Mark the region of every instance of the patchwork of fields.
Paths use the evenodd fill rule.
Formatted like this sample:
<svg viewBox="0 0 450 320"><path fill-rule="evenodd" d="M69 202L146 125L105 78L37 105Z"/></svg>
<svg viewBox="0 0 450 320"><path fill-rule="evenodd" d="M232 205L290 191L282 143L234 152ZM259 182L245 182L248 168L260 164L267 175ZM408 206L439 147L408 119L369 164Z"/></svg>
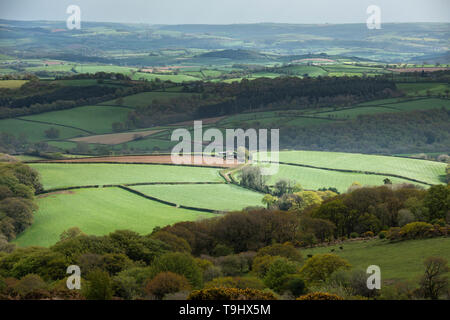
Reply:
<svg viewBox="0 0 450 320"><path fill-rule="evenodd" d="M99 189L82 189L47 195L42 195L38 200L39 209L35 216L32 226L19 236L15 242L21 246L37 245L42 246L50 246L59 240L59 236L63 231L76 226L87 234L103 235L116 230L125 229L133 230L142 234L150 234L155 226L163 226L180 221L187 221L213 217L213 214L178 208L173 207L149 200L119 188L101 188Z"/></svg>
<svg viewBox="0 0 450 320"><path fill-rule="evenodd" d="M74 164L56 163L34 163L30 166L38 171L42 178L42 182L45 189L66 188L66 187L83 186L119 184L149 183L162 182L224 182L218 173L218 170L213 168L193 167L144 164L84 164L78 163Z"/></svg>
<svg viewBox="0 0 450 320"><path fill-rule="evenodd" d="M349 187L355 182L359 183L366 186L376 186L384 184L383 180L389 178L392 183L412 183L411 181L404 179L380 175L373 175L358 173L339 172L327 170L310 168L298 166L284 165L279 165L279 169L277 174L270 176L267 182L270 185L274 185L277 181L282 179L287 180L294 181L301 184L303 188L310 190L316 190L322 188L334 187L340 192L346 192ZM419 183L413 183L425 187L427 186ZM233 176L238 176L238 173Z"/></svg>
<svg viewBox="0 0 450 320"><path fill-rule="evenodd" d="M445 170L446 164L432 161L396 157L372 155L331 152L307 151L281 151L279 154L279 161L283 163L288 163L333 169L357 171L362 172L372 172L389 175L395 175L420 181L431 184L438 184L444 182ZM299 170L297 176L301 177L303 172L307 172L312 169L299 167L289 166L289 169L280 170L281 175L286 170L284 174L291 174ZM384 177L373 175L363 175L374 181L374 179L383 181ZM344 179L347 173L339 172L332 172L328 174L334 175L341 174L340 179ZM280 166L283 168L288 166ZM363 181L355 180L364 183Z"/></svg>
<svg viewBox="0 0 450 320"><path fill-rule="evenodd" d="M262 205L261 201L263 197L263 194L258 193L229 184L202 185L156 185L134 186L131 188L148 195L164 200L191 207L207 208L220 211L227 211L240 210L246 207Z"/></svg>

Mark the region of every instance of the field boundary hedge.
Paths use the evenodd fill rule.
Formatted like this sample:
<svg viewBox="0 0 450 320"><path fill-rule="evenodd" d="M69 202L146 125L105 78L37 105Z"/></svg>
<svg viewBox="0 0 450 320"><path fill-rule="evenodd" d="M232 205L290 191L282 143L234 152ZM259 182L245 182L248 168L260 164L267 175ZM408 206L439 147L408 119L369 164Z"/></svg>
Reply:
<svg viewBox="0 0 450 320"><path fill-rule="evenodd" d="M168 201L164 200L151 196L148 195L136 190L123 185L117 187L147 199L159 202L163 204L175 207L190 210L205 212L212 213L220 213L219 211L210 209L194 207L189 206L181 205Z"/></svg>
<svg viewBox="0 0 450 320"><path fill-rule="evenodd" d="M67 160L38 160L26 161L26 163L36 163L59 164L122 164L122 165L126 164L149 165L162 165L175 166L196 167L205 168L222 169L229 168L221 166L213 165L207 165L185 164L162 163L137 162L130 162L110 161L112 162L106 161L91 161L79 162L65 159ZM87 158L77 158L80 159L91 159L95 157L89 157Z"/></svg>
<svg viewBox="0 0 450 320"><path fill-rule="evenodd" d="M226 184L223 182L140 182L142 183L119 184L92 185L71 186L67 187L59 188L47 189L36 193L36 195L46 194L56 192L76 189L95 188L107 188L120 187L124 186L127 187L147 185L194 185L201 184L199 185L216 184Z"/></svg>
<svg viewBox="0 0 450 320"><path fill-rule="evenodd" d="M89 134L96 135L96 133L80 128L77 127L60 124L49 122L44 121L36 120L25 119L20 117L15 117L11 119L14 119L30 122L44 124L58 126L79 130L85 132ZM58 109L57 111L59 111Z"/></svg>

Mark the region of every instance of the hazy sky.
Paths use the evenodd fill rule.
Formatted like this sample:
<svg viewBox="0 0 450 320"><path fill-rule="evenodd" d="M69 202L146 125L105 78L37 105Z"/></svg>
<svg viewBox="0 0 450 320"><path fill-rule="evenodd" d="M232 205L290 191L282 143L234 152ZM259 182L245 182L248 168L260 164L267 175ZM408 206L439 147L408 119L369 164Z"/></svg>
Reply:
<svg viewBox="0 0 450 320"><path fill-rule="evenodd" d="M88 21L128 22L159 24L206 24L254 23L259 22L307 23L365 23L368 16L365 11L370 4L378 5L381 9L381 16L382 22L450 22L450 0L0 0L0 18L23 20L67 20L66 8L71 4L79 5L81 9L81 20Z"/></svg>

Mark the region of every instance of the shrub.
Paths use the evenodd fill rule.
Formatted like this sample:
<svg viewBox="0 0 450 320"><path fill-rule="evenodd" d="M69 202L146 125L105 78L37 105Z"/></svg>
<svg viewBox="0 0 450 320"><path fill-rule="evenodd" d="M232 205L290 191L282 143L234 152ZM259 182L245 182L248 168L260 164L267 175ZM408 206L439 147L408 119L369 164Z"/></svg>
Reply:
<svg viewBox="0 0 450 320"><path fill-rule="evenodd" d="M258 277L263 278L264 278L271 265L276 259L276 257L272 256L259 256L261 257L257 257L253 260L252 269L257 275Z"/></svg>
<svg viewBox="0 0 450 320"><path fill-rule="evenodd" d="M359 237L359 234L357 232L354 232L350 233L350 238L354 238L352 239Z"/></svg>
<svg viewBox="0 0 450 320"><path fill-rule="evenodd" d="M17 284L13 287L15 292L21 296L21 297L25 297L26 295L36 291L45 289L47 286L46 284L39 275L33 274L29 274L25 276L21 279L21 280L17 282Z"/></svg>
<svg viewBox="0 0 450 320"><path fill-rule="evenodd" d="M306 293L306 285L304 281L300 275L295 274L291 275L288 275L285 280L282 290L291 292L293 296L298 296Z"/></svg>
<svg viewBox="0 0 450 320"><path fill-rule="evenodd" d="M210 289L195 290L188 296L188 300L276 300L275 295L269 292L265 292L260 290L252 289L223 288L208 288Z"/></svg>
<svg viewBox="0 0 450 320"><path fill-rule="evenodd" d="M293 261L296 261L301 262L302 260L302 256L300 252L293 245L289 243L284 243L286 244L274 244L270 246L264 247L259 250L258 251L256 256L259 257L268 255L269 256L279 256L287 258Z"/></svg>
<svg viewBox="0 0 450 320"><path fill-rule="evenodd" d="M313 282L320 281L324 281L334 272L340 269L348 269L352 266L345 260L334 254L317 254L312 257L308 259L301 269L300 273L306 281Z"/></svg>
<svg viewBox="0 0 450 320"><path fill-rule="evenodd" d="M264 278L264 283L270 288L274 290L278 293L282 293L285 284L288 276L295 273L299 271L299 266L294 262L282 257L278 257L270 266Z"/></svg>
<svg viewBox="0 0 450 320"><path fill-rule="evenodd" d="M343 298L335 294L332 294L324 292L314 292L299 297L295 300L344 300Z"/></svg>
<svg viewBox="0 0 450 320"><path fill-rule="evenodd" d="M398 225L401 227L405 225L414 221L415 220L415 216L414 215L410 210L406 209L400 209L398 213Z"/></svg>
<svg viewBox="0 0 450 320"><path fill-rule="evenodd" d="M248 288L261 290L265 288L264 284L260 279L253 277L220 277L212 280L205 284L203 288L217 288L221 287L226 288L231 288L246 289Z"/></svg>
<svg viewBox="0 0 450 320"><path fill-rule="evenodd" d="M369 238L374 237L374 233L372 231L368 231L364 233L363 236L367 238Z"/></svg>
<svg viewBox="0 0 450 320"><path fill-rule="evenodd" d="M230 255L234 253L233 249L230 247L223 244L217 244L214 248L212 254L213 252L213 256L217 257Z"/></svg>
<svg viewBox="0 0 450 320"><path fill-rule="evenodd" d="M82 287L84 297L89 300L110 300L112 297L112 283L108 273L104 271L98 269L93 271L87 276L88 284L83 286Z"/></svg>
<svg viewBox="0 0 450 320"><path fill-rule="evenodd" d="M379 239L385 239L387 235L387 231L380 231L378 235Z"/></svg>
<svg viewBox="0 0 450 320"><path fill-rule="evenodd" d="M155 260L151 267L151 270L153 277L162 272L169 271L181 275L185 276L193 287L199 287L202 282L202 275L200 267L197 264L193 257L187 254L186 253L175 253L168 253L163 255L158 259Z"/></svg>
<svg viewBox="0 0 450 320"><path fill-rule="evenodd" d="M206 282L208 282L214 279L222 276L223 274L220 268L220 267L215 266L211 266L203 272L203 280Z"/></svg>
<svg viewBox="0 0 450 320"><path fill-rule="evenodd" d="M153 296L157 299L162 299L166 294L179 292L180 291L190 290L191 287L188 281L184 276L180 275L170 272L162 272L154 277L153 279L148 282L145 288L145 292L149 295Z"/></svg>
<svg viewBox="0 0 450 320"><path fill-rule="evenodd" d="M191 252L191 248L189 244L186 240L166 231L158 231L158 232L152 235L151 238L162 241L170 246L171 251L181 252L185 252L189 253Z"/></svg>
<svg viewBox="0 0 450 320"><path fill-rule="evenodd" d="M229 276L234 276L241 275L248 272L250 270L250 266L248 261L245 256L237 255L227 255L229 256L220 257L216 259L216 264L220 266L222 271L224 275Z"/></svg>

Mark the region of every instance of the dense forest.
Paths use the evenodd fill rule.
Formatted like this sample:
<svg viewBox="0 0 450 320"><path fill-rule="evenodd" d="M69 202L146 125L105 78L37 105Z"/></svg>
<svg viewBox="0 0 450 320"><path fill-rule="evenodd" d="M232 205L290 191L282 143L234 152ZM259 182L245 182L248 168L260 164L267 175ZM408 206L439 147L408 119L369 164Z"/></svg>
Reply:
<svg viewBox="0 0 450 320"><path fill-rule="evenodd" d="M338 122L330 122L306 128L288 127L281 128L280 145L285 148L319 150L372 153L383 153L388 154L410 152L431 152L437 150L446 150L450 144L450 112L444 108L425 111L415 111L400 113L389 113L373 115L359 115L357 119Z"/></svg>

